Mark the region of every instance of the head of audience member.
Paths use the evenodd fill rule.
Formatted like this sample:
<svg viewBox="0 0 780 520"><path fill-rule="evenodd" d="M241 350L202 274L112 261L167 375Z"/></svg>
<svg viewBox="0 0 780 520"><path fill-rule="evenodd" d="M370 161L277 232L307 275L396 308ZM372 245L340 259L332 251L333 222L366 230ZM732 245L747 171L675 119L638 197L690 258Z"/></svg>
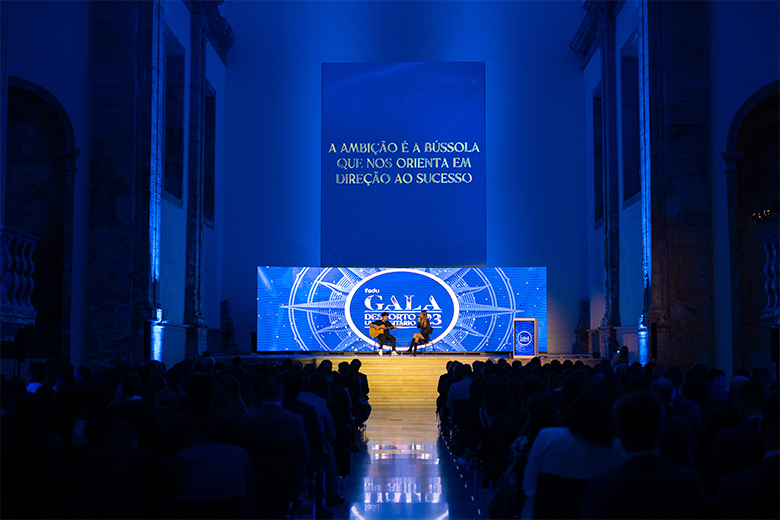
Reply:
<svg viewBox="0 0 780 520"><path fill-rule="evenodd" d="M454 361L452 365L452 373L458 381L462 379L462 365L459 361Z"/></svg>
<svg viewBox="0 0 780 520"><path fill-rule="evenodd" d="M563 373L556 374L551 374L548 380L548 391L553 392L558 392L562 391L563 386L569 376Z"/></svg>
<svg viewBox="0 0 780 520"><path fill-rule="evenodd" d="M281 404L284 398L284 385L281 378L276 375L267 378L263 381L262 390L262 398L263 404L267 404L272 403Z"/></svg>
<svg viewBox="0 0 780 520"><path fill-rule="evenodd" d="M737 403L737 397L739 390L743 384L749 381L747 377L740 375L735 375L729 383L728 386L728 391L729 399L735 406Z"/></svg>
<svg viewBox="0 0 780 520"><path fill-rule="evenodd" d="M521 391L522 381L519 377L515 377L514 371L507 381L507 391L510 405L517 405L522 403L520 389Z"/></svg>
<svg viewBox="0 0 780 520"><path fill-rule="evenodd" d="M656 451L659 437L664 427L665 413L664 405L654 393L643 390L638 390L625 394L617 400L614 406L614 416L617 426L622 447L627 453L646 451Z"/></svg>
<svg viewBox="0 0 780 520"><path fill-rule="evenodd" d="M668 367L664 372L664 377L671 381L675 388L676 394L681 394L682 387L684 382L683 377L682 371L677 367Z"/></svg>
<svg viewBox="0 0 780 520"><path fill-rule="evenodd" d="M235 356L232 361L232 366L238 366L242 365L243 361L241 357L239 356Z"/></svg>
<svg viewBox="0 0 780 520"><path fill-rule="evenodd" d="M103 436L103 443L104 445L112 443L125 445L134 447L138 447L139 441L137 430L131 423L125 420L117 420L109 424L104 431Z"/></svg>
<svg viewBox="0 0 780 520"><path fill-rule="evenodd" d="M726 374L721 370L714 368L708 371L706 378L707 382L712 384L719 388L724 389L726 388Z"/></svg>
<svg viewBox="0 0 780 520"><path fill-rule="evenodd" d="M613 442L614 426L611 415L610 402L604 393L596 389L591 389L577 396L563 415L563 424L574 434L580 435L589 441L607 447L611 447Z"/></svg>
<svg viewBox="0 0 780 520"><path fill-rule="evenodd" d="M485 383L483 394L483 406L488 416L491 417L507 408L509 399L508 400L507 383L498 377L493 377Z"/></svg>
<svg viewBox="0 0 780 520"><path fill-rule="evenodd" d="M211 408L227 413L237 422L246 409L241 398L240 387L240 383L234 376L227 374L223 374L212 387Z"/></svg>
<svg viewBox="0 0 780 520"><path fill-rule="evenodd" d="M565 413L566 411L580 393L580 391L587 382L586 378L580 375L574 374L575 375L567 376L561 388L560 402L559 404L561 413Z"/></svg>
<svg viewBox="0 0 780 520"><path fill-rule="evenodd" d="M155 397L154 402L154 406L156 410L164 410L162 409L175 410L178 406L179 402L178 398L175 393L171 390L166 388L159 391Z"/></svg>
<svg viewBox="0 0 780 520"><path fill-rule="evenodd" d="M705 379L696 374L686 381L683 385L683 395L689 399L700 404L708 402L710 395L709 387Z"/></svg>
<svg viewBox="0 0 780 520"><path fill-rule="evenodd" d="M150 409L154 409L154 402L157 395L160 391L167 388L167 382L162 375L152 373L144 383L141 395L142 400Z"/></svg>
<svg viewBox="0 0 780 520"><path fill-rule="evenodd" d="M137 373L141 379L142 385L152 373L151 367L144 365L145 366L134 367L133 371Z"/></svg>
<svg viewBox="0 0 780 520"><path fill-rule="evenodd" d="M244 367L240 365L235 365L230 368L229 374L234 377L239 381L243 380L246 375L246 371Z"/></svg>
<svg viewBox="0 0 780 520"><path fill-rule="evenodd" d="M531 395L526 402L526 406L528 418L522 429L522 434L527 437L529 444L532 444L534 439L541 429L549 427L559 426L561 421L555 401L549 394L542 392L538 392Z"/></svg>
<svg viewBox="0 0 780 520"><path fill-rule="evenodd" d="M348 362L344 361L343 361L338 364L338 371L342 376L346 376L348 375L350 366Z"/></svg>
<svg viewBox="0 0 780 520"><path fill-rule="evenodd" d="M462 364L460 369L461 377L464 379L468 378L472 378L473 374L473 371L471 366L467 364Z"/></svg>
<svg viewBox="0 0 780 520"><path fill-rule="evenodd" d="M760 416L766 395L764 386L758 382L751 380L742 385L737 395L737 404L740 416L744 422L753 417Z"/></svg>
<svg viewBox="0 0 780 520"><path fill-rule="evenodd" d="M325 360L317 367L317 371L322 374L327 378L331 377L332 375L332 366L330 363L326 363L327 360Z"/></svg>
<svg viewBox="0 0 780 520"><path fill-rule="evenodd" d="M760 421L760 430L766 451L771 451L780 449L780 404L778 391L774 391L766 396L762 409L762 413Z"/></svg>
<svg viewBox="0 0 780 520"><path fill-rule="evenodd" d="M248 382L252 387L254 391L255 399L255 407L259 405L259 401L261 400L262 390L262 383L265 378L261 373L257 372L249 372L243 381Z"/></svg>
<svg viewBox="0 0 780 520"><path fill-rule="evenodd" d="M358 372L362 366L362 364L360 360L356 358L355 358L350 361L350 367L355 369L357 373Z"/></svg>
<svg viewBox="0 0 780 520"><path fill-rule="evenodd" d="M45 377L47 372L47 367L45 363L39 362L32 362L28 369L28 381L31 383L43 383Z"/></svg>
<svg viewBox="0 0 780 520"><path fill-rule="evenodd" d="M197 373L186 379L184 383L184 391L194 409L199 410L205 410L210 408L210 404L213 393L211 378L205 374Z"/></svg>
<svg viewBox="0 0 780 520"><path fill-rule="evenodd" d="M706 380L708 372L708 368L703 363L697 362L692 365L691 370L699 377Z"/></svg>
<svg viewBox="0 0 780 520"><path fill-rule="evenodd" d="M111 391L112 395L115 393L115 389L119 384L123 373L116 367L111 367L106 369L98 379L98 381L104 381L108 383L111 387ZM93 380L95 379L93 374Z"/></svg>
<svg viewBox="0 0 780 520"><path fill-rule="evenodd" d="M141 385L141 379L135 372L129 371L123 374L116 389L116 403L132 400L139 390Z"/></svg>
<svg viewBox="0 0 780 520"><path fill-rule="evenodd" d="M259 373L263 375L265 379L265 377L270 377L272 373L270 365L266 362L265 361L257 365Z"/></svg>
<svg viewBox="0 0 780 520"><path fill-rule="evenodd" d="M666 368L665 367L661 365L656 365L652 370L651 375L653 380L655 380L664 376Z"/></svg>
<svg viewBox="0 0 780 520"><path fill-rule="evenodd" d="M51 407L49 408L48 413L51 428L63 439L63 446L71 446L73 429L76 418L83 406L83 392L82 388L74 383L63 385L59 392L57 392Z"/></svg>
<svg viewBox="0 0 780 520"><path fill-rule="evenodd" d="M324 374L316 370L309 378L314 394L322 398L327 399L329 392L327 379Z"/></svg>
<svg viewBox="0 0 780 520"><path fill-rule="evenodd" d="M284 387L285 399L296 400L303 389L303 378L299 372L295 370L287 370L281 376Z"/></svg>
<svg viewBox="0 0 780 520"><path fill-rule="evenodd" d="M673 406L674 398L676 394L674 386L668 379L662 377L657 379L652 383L651 388L652 392L656 394L664 405L668 407Z"/></svg>
<svg viewBox="0 0 780 520"><path fill-rule="evenodd" d="M531 374L524 378L521 384L520 393L520 397L522 402L527 404L530 397L537 393L541 393L545 392L545 386L542 379L534 374Z"/></svg>
<svg viewBox="0 0 780 520"><path fill-rule="evenodd" d="M216 360L212 357L208 357L204 359L202 364L207 371L213 371L216 363Z"/></svg>
<svg viewBox="0 0 780 520"><path fill-rule="evenodd" d="M44 407L47 411L54 400L55 393L52 387L47 384L43 384L35 390L35 394L41 401Z"/></svg>
<svg viewBox="0 0 780 520"><path fill-rule="evenodd" d="M240 390L241 398L247 411L255 408L256 394L253 385L246 379L242 379L240 382Z"/></svg>
<svg viewBox="0 0 780 520"><path fill-rule="evenodd" d="M153 374L159 374L163 376L167 373L167 369L166 365L162 362L154 360L152 360L149 365L151 369Z"/></svg>
<svg viewBox="0 0 780 520"><path fill-rule="evenodd" d="M759 366L754 368L751 372L750 379L757 382L763 386L764 386L765 390L768 389L773 380L771 373L768 369L762 366Z"/></svg>
<svg viewBox="0 0 780 520"><path fill-rule="evenodd" d="M55 381L54 386L54 391L58 392L66 385L77 383L74 376L75 368L73 365L64 363L57 366L54 372L54 377Z"/></svg>
<svg viewBox="0 0 780 520"><path fill-rule="evenodd" d="M92 369L84 365L80 365L74 372L74 377L76 382L91 381L93 376L93 373Z"/></svg>
<svg viewBox="0 0 780 520"><path fill-rule="evenodd" d="M631 379L622 387L622 394L628 393L628 392L641 390L644 391L651 391L651 386L649 382L643 379Z"/></svg>
<svg viewBox="0 0 780 520"><path fill-rule="evenodd" d="M98 380L86 383L80 385L83 391L82 400L84 407L82 411L85 419L90 419L99 412L112 404L112 393L113 389L107 381L99 378Z"/></svg>

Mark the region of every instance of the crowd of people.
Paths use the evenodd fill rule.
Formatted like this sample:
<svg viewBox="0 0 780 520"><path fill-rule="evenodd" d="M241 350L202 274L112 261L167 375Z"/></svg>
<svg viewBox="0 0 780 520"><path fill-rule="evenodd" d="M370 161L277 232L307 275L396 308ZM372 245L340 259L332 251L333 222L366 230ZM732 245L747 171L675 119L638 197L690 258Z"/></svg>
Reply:
<svg viewBox="0 0 780 520"><path fill-rule="evenodd" d="M334 506L345 502L340 494L344 478L350 473L351 454L359 449L359 431L371 413L368 380L358 359L340 362L262 361L248 366L237 356L230 365L207 357L183 361L169 368L158 362L132 367L125 362L96 374L87 366L48 367L45 363L31 363L27 376L3 380L0 461L3 517L278 518L299 515L305 500L318 518L332 518ZM617 358L590 366L580 361L478 360L468 365L452 359L439 379L437 407L443 433L461 464L479 476L480 486L490 493L490 518L779 518L778 383L765 368L738 371L727 381L725 372L696 364L685 372L676 367L630 364Z"/></svg>
<svg viewBox="0 0 780 520"><path fill-rule="evenodd" d="M543 363L536 357L524 366L519 360L475 361L470 365L451 360L439 379L437 407L442 429L461 465L475 475L490 498L490 518L780 518L779 469L778 383L767 369L738 370L727 384L725 372L697 363L685 372L675 367L604 360L593 366L569 360Z"/></svg>
<svg viewBox="0 0 780 520"><path fill-rule="evenodd" d="M125 362L96 374L88 366L52 368L41 362L31 362L27 379L17 376L3 381L0 462L3 517L118 517L282 518L299 513L305 500L319 519L333 517L332 507L345 501L339 493L350 467L351 452L359 450L358 433L370 414L368 380L358 359L333 364L328 360L304 364L290 359L245 364L238 356L229 365L210 358L187 359L169 368L159 361L133 367Z"/></svg>

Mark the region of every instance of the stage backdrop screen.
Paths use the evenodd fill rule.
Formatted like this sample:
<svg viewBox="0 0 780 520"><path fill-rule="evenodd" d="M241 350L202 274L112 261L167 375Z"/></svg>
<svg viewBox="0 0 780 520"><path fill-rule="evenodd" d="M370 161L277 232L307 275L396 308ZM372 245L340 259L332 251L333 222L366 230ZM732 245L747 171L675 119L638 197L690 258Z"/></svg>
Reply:
<svg viewBox="0 0 780 520"><path fill-rule="evenodd" d="M322 69L321 232L321 266L402 266L407 265L486 266L485 148L485 62L433 62L429 63L323 63Z"/></svg>
<svg viewBox="0 0 780 520"><path fill-rule="evenodd" d="M359 268L269 267L259 266L257 272L257 352L302 351L375 351L376 345L369 332L369 324L386 311L391 322L399 327L393 334L402 350L409 345L416 329L416 317L422 309L427 310L433 330L430 337L436 351L467 352L513 352L514 318L536 318L538 322L538 351L547 351L547 295L546 268Z"/></svg>

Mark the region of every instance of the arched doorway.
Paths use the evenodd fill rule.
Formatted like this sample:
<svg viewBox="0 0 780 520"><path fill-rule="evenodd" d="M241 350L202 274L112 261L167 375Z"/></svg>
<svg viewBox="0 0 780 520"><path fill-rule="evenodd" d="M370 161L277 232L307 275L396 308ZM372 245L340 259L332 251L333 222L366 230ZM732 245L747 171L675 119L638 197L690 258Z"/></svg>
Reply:
<svg viewBox="0 0 780 520"><path fill-rule="evenodd" d="M729 206L731 257L733 341L734 349L734 369L761 366L770 367L770 324L766 318L767 298L767 255L765 248L767 241L777 243L778 215L776 211L769 219L755 220L754 215L778 204L780 189L780 164L778 144L780 140L780 82L774 82L757 92L744 103L733 120L729 133L727 153L733 154L728 196ZM773 289L776 293L777 278L775 273Z"/></svg>
<svg viewBox="0 0 780 520"><path fill-rule="evenodd" d="M7 134L4 225L39 238L32 255L35 270L32 277L35 284L30 300L37 313L35 324L26 328L25 339L26 357L31 358L67 361L69 349L72 243L73 179L75 158L79 152L74 149L74 135L71 123L63 107L50 92L35 84L19 78L8 77Z"/></svg>

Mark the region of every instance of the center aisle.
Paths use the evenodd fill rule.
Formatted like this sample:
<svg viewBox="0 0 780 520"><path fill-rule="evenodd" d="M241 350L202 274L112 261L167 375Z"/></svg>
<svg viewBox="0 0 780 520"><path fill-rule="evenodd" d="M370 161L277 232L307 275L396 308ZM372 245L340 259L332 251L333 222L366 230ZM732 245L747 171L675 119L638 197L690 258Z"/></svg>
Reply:
<svg viewBox="0 0 780 520"><path fill-rule="evenodd" d="M360 520L393 519L438 520L479 518L478 512L452 458L439 434L435 412L431 406L375 406L366 425L360 452L352 453L352 473L346 479L346 487L342 492L346 500L344 505L333 508L337 518Z"/></svg>

